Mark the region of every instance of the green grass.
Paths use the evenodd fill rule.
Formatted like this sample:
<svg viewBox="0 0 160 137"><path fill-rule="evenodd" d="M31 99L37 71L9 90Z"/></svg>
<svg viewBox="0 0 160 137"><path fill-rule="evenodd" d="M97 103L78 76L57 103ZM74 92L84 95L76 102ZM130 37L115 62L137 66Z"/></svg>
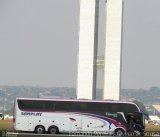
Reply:
<svg viewBox="0 0 160 137"><path fill-rule="evenodd" d="M146 124L146 126L145 131L148 132L160 132L160 125L158 125Z"/></svg>
<svg viewBox="0 0 160 137"><path fill-rule="evenodd" d="M2 130L13 131L13 124L12 120L0 120L0 130Z"/></svg>

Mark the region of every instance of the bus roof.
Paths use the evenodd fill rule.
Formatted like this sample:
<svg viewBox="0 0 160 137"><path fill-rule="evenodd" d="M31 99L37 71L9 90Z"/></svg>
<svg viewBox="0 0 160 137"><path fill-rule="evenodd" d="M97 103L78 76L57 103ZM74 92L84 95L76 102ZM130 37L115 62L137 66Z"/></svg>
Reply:
<svg viewBox="0 0 160 137"><path fill-rule="evenodd" d="M97 102L102 103L124 103L137 104L133 101L126 101L122 100L124 101L112 100L98 100L84 99L78 99L64 98L28 98L18 97L15 99L20 100L37 100L52 101L68 101L83 102L95 102L99 103Z"/></svg>

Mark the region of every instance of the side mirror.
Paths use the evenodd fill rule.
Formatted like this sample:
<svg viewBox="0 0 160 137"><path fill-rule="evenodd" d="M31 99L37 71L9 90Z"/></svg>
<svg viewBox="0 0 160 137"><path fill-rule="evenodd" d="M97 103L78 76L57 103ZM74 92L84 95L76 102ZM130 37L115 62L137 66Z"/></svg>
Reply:
<svg viewBox="0 0 160 137"><path fill-rule="evenodd" d="M127 117L129 120L130 118L133 119L134 117L134 113L129 113L128 112Z"/></svg>
<svg viewBox="0 0 160 137"><path fill-rule="evenodd" d="M129 123L134 120L134 114L132 113L128 113L127 115L127 119L128 123Z"/></svg>
<svg viewBox="0 0 160 137"><path fill-rule="evenodd" d="M142 123L143 119L143 114L140 112L134 112L134 119L135 123L140 124Z"/></svg>

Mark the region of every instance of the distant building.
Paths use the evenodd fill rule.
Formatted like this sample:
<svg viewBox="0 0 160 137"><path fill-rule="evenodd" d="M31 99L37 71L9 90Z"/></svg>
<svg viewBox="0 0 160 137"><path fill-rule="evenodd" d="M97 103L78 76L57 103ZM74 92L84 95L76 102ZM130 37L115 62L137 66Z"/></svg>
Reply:
<svg viewBox="0 0 160 137"><path fill-rule="evenodd" d="M160 125L160 117L159 117L156 115L150 115L149 117L150 121L149 119L148 123L156 125Z"/></svg>
<svg viewBox="0 0 160 137"><path fill-rule="evenodd" d="M160 104L154 104L153 106L156 112L157 111L160 115Z"/></svg>

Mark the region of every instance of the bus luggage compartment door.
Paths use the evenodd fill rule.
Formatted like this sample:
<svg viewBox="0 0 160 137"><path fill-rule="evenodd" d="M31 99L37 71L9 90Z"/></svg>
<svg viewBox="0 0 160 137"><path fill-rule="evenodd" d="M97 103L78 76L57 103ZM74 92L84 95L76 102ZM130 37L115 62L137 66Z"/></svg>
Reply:
<svg viewBox="0 0 160 137"><path fill-rule="evenodd" d="M82 130L85 132L95 131L96 129L95 124L96 126L95 122L95 119L94 118L86 117L87 118L83 117L82 120Z"/></svg>
<svg viewBox="0 0 160 137"><path fill-rule="evenodd" d="M28 131L28 130L29 124L28 126L29 120L28 122L29 118L27 117L17 117L16 122L16 130L27 131Z"/></svg>
<svg viewBox="0 0 160 137"><path fill-rule="evenodd" d="M74 131L80 132L82 129L82 121L81 123L82 119L81 121L81 116L73 116L69 118L71 125L71 131L76 132Z"/></svg>

